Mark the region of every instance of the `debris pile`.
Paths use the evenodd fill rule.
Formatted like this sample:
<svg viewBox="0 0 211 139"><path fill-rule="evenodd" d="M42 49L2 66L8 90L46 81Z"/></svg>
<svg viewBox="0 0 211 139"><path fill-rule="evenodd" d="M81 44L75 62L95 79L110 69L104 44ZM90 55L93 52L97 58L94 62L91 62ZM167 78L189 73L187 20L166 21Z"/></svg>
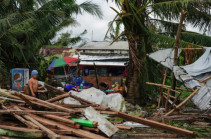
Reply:
<svg viewBox="0 0 211 139"><path fill-rule="evenodd" d="M97 139L110 137L116 133L119 129L131 129L130 127L123 125L114 125L105 118L104 114L121 118L127 121L135 122L141 124L160 130L167 131L174 134L158 135L156 136L175 136L175 134L188 137L193 137L195 136L194 132L151 120L139 117L133 116L129 114L115 110L106 106L103 106L89 101L72 94L71 92L67 93L47 84L44 84L47 88L60 94L54 98L44 101L15 91L11 91L0 89L0 94L2 102L0 111L0 115L12 115L14 118L14 120L3 120L0 117L0 136L6 136L24 138L39 138L46 137L55 139L56 138L71 138L76 137ZM70 97L80 102L81 105L77 104L61 104L57 102L61 100L68 97ZM131 137L136 136L144 136L142 135L130 135ZM10 116L5 116L3 117L7 118ZM152 136L151 134L146 136ZM3 102L5 100L7 102Z"/></svg>

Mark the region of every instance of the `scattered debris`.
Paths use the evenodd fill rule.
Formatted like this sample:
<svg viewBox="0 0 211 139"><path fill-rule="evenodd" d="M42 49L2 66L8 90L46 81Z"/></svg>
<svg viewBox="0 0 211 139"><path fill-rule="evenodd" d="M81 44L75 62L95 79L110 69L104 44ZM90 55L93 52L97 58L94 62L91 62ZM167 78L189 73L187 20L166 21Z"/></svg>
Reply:
<svg viewBox="0 0 211 139"><path fill-rule="evenodd" d="M168 125L151 120L135 116L109 108L108 106L103 106L82 98L83 97L77 96L71 92L67 93L52 86L46 84L45 86L50 89L60 94L60 95L45 101L36 98L17 92L0 89L0 93L3 97L20 100L21 101L16 102L8 100L7 102L1 104L0 115L10 114L23 123L25 126L24 128L22 124L16 124L12 122L8 123L8 121L3 122L3 124L0 128L2 132L0 135L6 136L17 137L23 137L28 134L22 134L25 133L33 133L30 138L44 137L55 138L75 137L90 138L96 139L103 138L110 137L118 131L118 127L120 129L129 130L133 127L144 127L149 126L156 129L161 130L167 131L181 135L189 137L193 137L195 136L194 132L176 127ZM101 115L103 113L105 115L116 116L129 122L124 124L124 121L122 125L114 125ZM66 97L71 97L80 102L80 105L76 104L61 104L57 102ZM88 119L78 119L85 116ZM25 130L27 126L29 129ZM16 125L14 126L8 126L10 125ZM8 127L3 127L3 125L6 126ZM138 109L139 111L142 109ZM87 120L86 122L83 120ZM143 126L143 124L147 126Z"/></svg>

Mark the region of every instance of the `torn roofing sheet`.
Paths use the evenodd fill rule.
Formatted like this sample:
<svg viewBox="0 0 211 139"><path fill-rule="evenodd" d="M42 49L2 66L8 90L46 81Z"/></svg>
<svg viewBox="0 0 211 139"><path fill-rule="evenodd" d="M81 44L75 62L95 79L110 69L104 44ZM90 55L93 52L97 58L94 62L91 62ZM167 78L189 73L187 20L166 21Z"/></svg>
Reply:
<svg viewBox="0 0 211 139"><path fill-rule="evenodd" d="M193 76L197 76L202 74L205 73L211 72L211 48L209 47L205 47L205 52L197 61L192 64L186 66L182 66L183 70L184 68L185 70L189 75Z"/></svg>
<svg viewBox="0 0 211 139"><path fill-rule="evenodd" d="M164 66L172 70L173 70L175 76L178 81L184 82L185 86L189 88L200 88L196 95L192 98L192 100L196 106L202 110L210 109L211 107L211 79L206 82L206 84L203 84L199 82L206 78L211 76L211 48L205 47L205 52L197 61L190 65L184 66L174 66L173 63L174 52L172 49L168 49L160 50L156 52L150 54L149 57L160 63ZM181 51L180 49L179 53L179 55Z"/></svg>
<svg viewBox="0 0 211 139"><path fill-rule="evenodd" d="M153 53L149 54L149 57L154 60L160 63L164 66L172 70L173 69L174 53L174 49L164 49L157 51ZM178 56L180 55L181 51L180 49L178 52Z"/></svg>

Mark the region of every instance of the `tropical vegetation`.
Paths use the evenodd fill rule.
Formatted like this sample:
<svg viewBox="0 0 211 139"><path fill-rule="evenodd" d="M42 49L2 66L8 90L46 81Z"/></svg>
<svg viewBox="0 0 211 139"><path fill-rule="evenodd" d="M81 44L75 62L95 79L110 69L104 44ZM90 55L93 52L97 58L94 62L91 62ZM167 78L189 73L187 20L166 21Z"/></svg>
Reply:
<svg viewBox="0 0 211 139"><path fill-rule="evenodd" d="M124 32L120 34L126 36L129 42L130 50L130 64L129 75L128 80L129 92L134 93L133 97L136 101L134 102L140 103L141 99L143 104L144 101L149 94L152 94L153 90L144 83L147 81L154 81L156 76L160 74L157 69L159 68L156 66L145 55L153 51L153 46L157 46L163 48L173 48L177 31L181 10L186 10L185 23L182 28L181 39L179 43L180 47L187 47L189 44L192 47L207 46L211 45L210 41L210 37L205 35L210 34L211 24L210 20L211 18L211 0L106 0L108 1L112 1L116 3L118 7L118 9L111 7L116 13L115 17L111 24L116 22L124 24ZM199 30L198 33L187 31L187 25L191 26L195 30ZM118 40L120 36L116 36L114 40ZM136 81L139 84L135 84ZM139 76L139 78L135 77Z"/></svg>
<svg viewBox="0 0 211 139"><path fill-rule="evenodd" d="M98 5L95 4L90 1L86 1L80 4L77 3L77 0L1 0L0 3L0 67L0 78L6 74L1 69L6 69L7 78L8 76L9 69L16 67L26 67L31 68L35 67L40 63L38 58L38 54L40 47L48 45L52 45L52 40L58 32L63 28L69 26L73 26L77 24L75 17L75 15L82 14L85 12L100 18L102 17L102 13Z"/></svg>

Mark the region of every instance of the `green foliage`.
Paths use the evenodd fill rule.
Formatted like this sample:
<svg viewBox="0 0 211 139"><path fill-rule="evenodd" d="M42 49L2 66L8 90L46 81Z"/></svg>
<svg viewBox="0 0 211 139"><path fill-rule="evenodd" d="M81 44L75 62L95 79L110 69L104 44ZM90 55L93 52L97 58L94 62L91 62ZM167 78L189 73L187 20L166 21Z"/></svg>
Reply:
<svg viewBox="0 0 211 139"><path fill-rule="evenodd" d="M146 57L146 53L152 52L152 46L156 46L164 48L173 48L175 44L175 40L177 32L181 11L182 9L186 11L185 19L184 23L192 25L193 28L197 28L201 30L205 34L209 34L211 27L211 10L210 12L211 4L210 0L201 1L193 0L144 0L140 1L136 0L109 0L116 3L119 9L112 8L116 14L116 16L111 23L113 24L116 22L122 22L124 26L124 33L129 41L130 47L132 49L136 52L136 56L132 56L133 63L129 63L133 66L138 64L137 60L141 63L138 68L140 72L139 75L139 83L140 87L139 92L141 92L140 99L144 99L150 94L155 91L150 87L145 84L146 81L156 82L160 82L160 75L158 79L158 73L159 68L154 68L153 63ZM189 44L193 47L198 47L202 45L206 46L210 46L210 37L201 34L191 33L186 31L186 27L187 26L183 25L181 39L179 43L179 47L187 47ZM112 29L112 24L109 28L109 30ZM132 87L132 90L135 90L135 87Z"/></svg>
<svg viewBox="0 0 211 139"><path fill-rule="evenodd" d="M77 24L75 17L76 15L81 14L81 15L85 12L100 18L102 17L102 13L98 5L95 4L90 1L86 1L80 4L78 4L76 0L2 0L0 3L0 61L2 61L5 67L4 68L8 71L13 68L37 68L37 63L40 61L37 61L38 53L40 48L47 45L50 46L52 45L51 41L56 35L56 33L65 27L71 25L73 26Z"/></svg>
<svg viewBox="0 0 211 139"><path fill-rule="evenodd" d="M6 85L8 82L9 84L10 79L9 78L10 76L8 75L10 75L6 68L5 67L4 63L1 61L0 62L0 87Z"/></svg>
<svg viewBox="0 0 211 139"><path fill-rule="evenodd" d="M48 80L48 73L51 73L52 75L51 71L47 71L47 69L52 62L56 59L58 59L58 57L54 57L56 56L52 57L48 60L44 59L46 58L41 57L39 61L40 64L39 64L37 69L39 73L39 80L41 80L47 82Z"/></svg>

